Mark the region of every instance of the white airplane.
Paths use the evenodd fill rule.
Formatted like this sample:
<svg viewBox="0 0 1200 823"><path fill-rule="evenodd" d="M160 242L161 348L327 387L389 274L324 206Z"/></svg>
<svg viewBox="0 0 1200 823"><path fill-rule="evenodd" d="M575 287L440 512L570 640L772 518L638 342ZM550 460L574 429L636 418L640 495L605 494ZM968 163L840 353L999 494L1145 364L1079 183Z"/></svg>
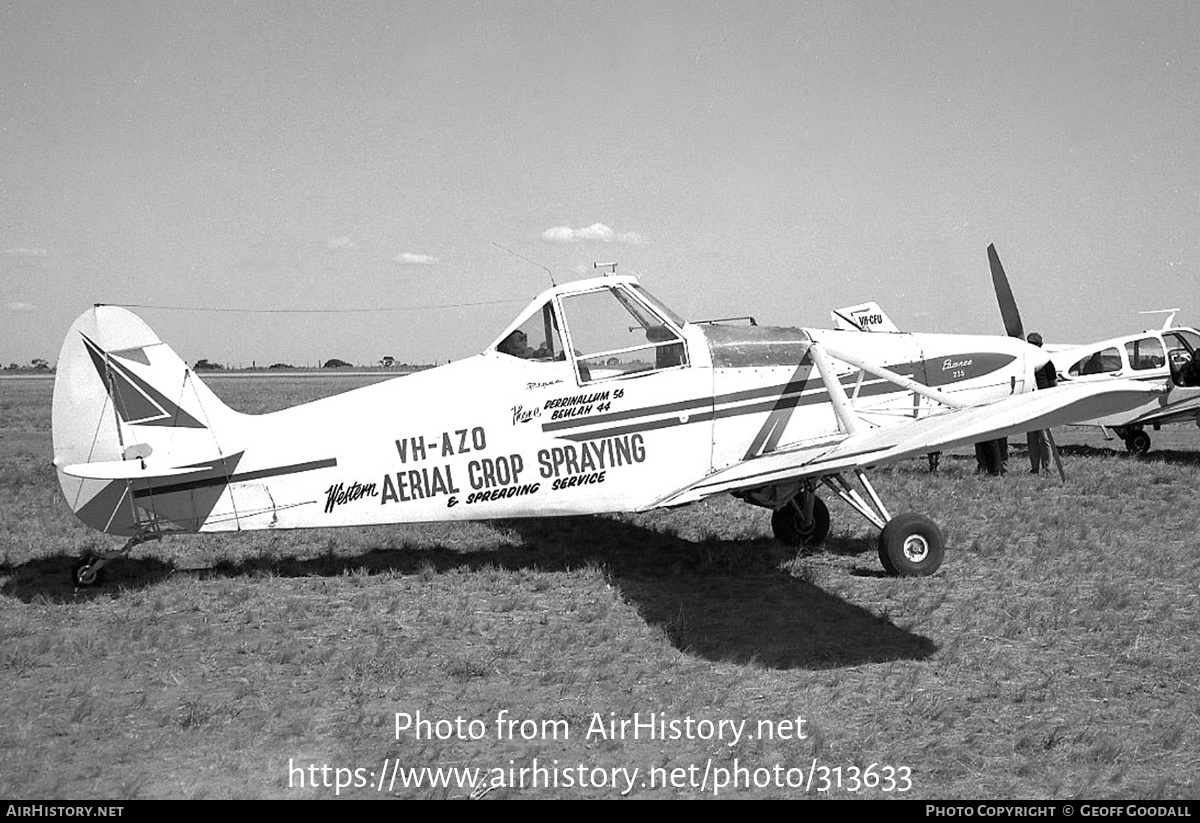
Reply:
<svg viewBox="0 0 1200 823"><path fill-rule="evenodd" d="M1169 314L1162 327L1082 345L1046 345L1061 381L1091 382L1115 379L1138 381L1167 387L1166 391L1128 410L1072 421L1072 425L1100 427L1106 434L1111 431L1121 438L1130 453L1140 455L1150 451L1151 439L1147 426L1157 431L1164 424L1193 423L1200 427L1200 333L1196 329L1172 325L1178 308L1142 313ZM1020 321L1005 273L994 247L989 246L989 258L996 292L1007 328L1020 330Z"/></svg>
<svg viewBox="0 0 1200 823"><path fill-rule="evenodd" d="M829 510L815 492L828 488L881 530L877 550L885 571L898 575L930 575L943 561L944 538L937 524L921 514L890 514L864 473L872 467L997 436L1125 411L1155 396L1152 386L1121 380L1034 392L1034 370L1046 363L1046 354L1022 341L999 337L843 331L689 323L658 301L631 276L610 275L559 285L538 295L480 355L265 415L246 415L230 409L134 313L99 304L74 321L60 354L52 404L54 461L64 497L80 520L100 531L129 538L119 550L84 559L73 572L77 587L98 583L106 563L168 532L208 532L572 515L671 507L725 492L771 511L774 534L791 546L820 544L829 530Z"/></svg>
<svg viewBox="0 0 1200 823"><path fill-rule="evenodd" d="M1145 429L1159 430L1163 424L1190 423L1200 426L1200 333L1194 328L1171 326L1169 321L1162 328L1051 352L1056 369L1067 379L1084 381L1122 378L1171 384L1171 391L1157 399L1148 400L1132 410L1081 421L1080 425L1098 426L1111 431L1123 440L1128 451L1133 454L1146 454L1151 446L1151 436Z"/></svg>

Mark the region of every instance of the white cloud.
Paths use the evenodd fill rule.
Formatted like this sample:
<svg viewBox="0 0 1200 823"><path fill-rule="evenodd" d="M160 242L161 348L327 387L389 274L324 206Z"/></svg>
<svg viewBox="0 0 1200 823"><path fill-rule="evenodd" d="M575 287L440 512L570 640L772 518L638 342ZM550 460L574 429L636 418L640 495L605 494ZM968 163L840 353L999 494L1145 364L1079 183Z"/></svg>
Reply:
<svg viewBox="0 0 1200 823"><path fill-rule="evenodd" d="M637 245L644 243L644 239L639 234L631 232L621 233L616 232L605 224L597 222L585 227L576 229L566 226L558 226L548 229L542 233L541 237L544 242L551 243L565 243L591 241Z"/></svg>
<svg viewBox="0 0 1200 823"><path fill-rule="evenodd" d="M330 249L346 250L355 248L355 244L351 238L344 236L330 238L326 243L326 247Z"/></svg>
<svg viewBox="0 0 1200 823"><path fill-rule="evenodd" d="M35 247L15 247L2 250L2 254L6 256L23 257L45 257L49 254L45 248Z"/></svg>
<svg viewBox="0 0 1200 823"><path fill-rule="evenodd" d="M582 240L595 240L605 242L612 242L615 237L615 232L606 225L599 223L594 223L587 227L579 229L574 232L577 239Z"/></svg>
<svg viewBox="0 0 1200 823"><path fill-rule="evenodd" d="M434 265L439 262L437 256L404 252L393 258L394 262L404 265Z"/></svg>
<svg viewBox="0 0 1200 823"><path fill-rule="evenodd" d="M543 241L550 243L568 243L575 239L573 230L566 226L549 228L541 234Z"/></svg>
<svg viewBox="0 0 1200 823"><path fill-rule="evenodd" d="M34 305L23 302L10 302L5 305L6 310L10 311L19 312L32 311L35 307Z"/></svg>

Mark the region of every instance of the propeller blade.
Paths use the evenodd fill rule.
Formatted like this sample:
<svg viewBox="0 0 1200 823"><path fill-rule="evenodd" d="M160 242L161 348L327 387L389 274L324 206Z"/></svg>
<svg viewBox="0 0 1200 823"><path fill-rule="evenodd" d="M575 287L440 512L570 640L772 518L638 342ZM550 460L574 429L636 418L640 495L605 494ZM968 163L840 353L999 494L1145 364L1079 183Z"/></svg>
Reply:
<svg viewBox="0 0 1200 823"><path fill-rule="evenodd" d="M994 245L990 243L987 250L994 288L1007 335L1022 340L1026 339L1021 318L1009 282ZM1049 429L1043 431L1061 479L1065 483L1066 477L1057 446Z"/></svg>
<svg viewBox="0 0 1200 823"><path fill-rule="evenodd" d="M993 243L987 249L994 287L1007 335L1024 340L1025 336L1020 315L1007 278Z"/></svg>
<svg viewBox="0 0 1200 823"><path fill-rule="evenodd" d="M1052 435L1052 431L1048 429L1043 432L1050 448L1050 452L1053 457L1062 482L1066 483L1066 475L1061 460L1058 447Z"/></svg>

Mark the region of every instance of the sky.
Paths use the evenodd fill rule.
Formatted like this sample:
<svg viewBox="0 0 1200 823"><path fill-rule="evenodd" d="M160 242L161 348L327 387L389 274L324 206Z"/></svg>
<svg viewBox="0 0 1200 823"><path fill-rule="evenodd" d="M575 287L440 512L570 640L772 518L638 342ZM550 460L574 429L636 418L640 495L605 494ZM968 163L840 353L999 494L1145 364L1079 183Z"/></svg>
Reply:
<svg viewBox="0 0 1200 823"><path fill-rule="evenodd" d="M1002 334L985 248L995 242L1026 323L1051 342L1083 342L1159 325L1138 310L1180 307L1179 323L1200 326L1200 2L1177 2L751 2L436 0L432 2L75 2L12 0L0 3L0 363L55 360L70 322L95 302L153 307L135 309L187 362L314 365L334 356L352 362L442 362L480 352L554 276L559 283L592 275L594 263L616 262L685 317L755 316L760 324L830 326L830 309L875 299L903 330Z"/></svg>

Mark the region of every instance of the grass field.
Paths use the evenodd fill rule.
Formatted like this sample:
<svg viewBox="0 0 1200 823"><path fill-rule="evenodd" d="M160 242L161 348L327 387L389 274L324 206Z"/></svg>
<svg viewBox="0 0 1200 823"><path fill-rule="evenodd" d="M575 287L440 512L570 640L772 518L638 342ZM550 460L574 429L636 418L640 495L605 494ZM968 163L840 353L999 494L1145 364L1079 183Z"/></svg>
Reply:
<svg viewBox="0 0 1200 823"><path fill-rule="evenodd" d="M1061 432L1069 483L1025 473L1023 451L1015 451L1007 478L976 477L969 453L946 454L936 476L920 460L877 472L873 479L892 511L923 511L939 521L947 535L946 563L933 578L895 579L882 576L870 528L839 501L830 501L834 529L825 551L797 558L771 541L768 513L723 497L671 512L516 522L176 537L145 545L114 565L104 588L75 594L68 579L75 557L90 548L120 544L79 524L61 500L50 464L50 380L0 380L0 797L50 799L390 797L466 797L469 786L404 785L404 768L478 768L493 797L761 797L1194 799L1200 796L1200 431L1188 426L1162 430L1150 460L1131 460L1097 435ZM211 379L210 385L237 409L263 411L358 385L373 378ZM636 717L657 727L601 735Z"/></svg>

